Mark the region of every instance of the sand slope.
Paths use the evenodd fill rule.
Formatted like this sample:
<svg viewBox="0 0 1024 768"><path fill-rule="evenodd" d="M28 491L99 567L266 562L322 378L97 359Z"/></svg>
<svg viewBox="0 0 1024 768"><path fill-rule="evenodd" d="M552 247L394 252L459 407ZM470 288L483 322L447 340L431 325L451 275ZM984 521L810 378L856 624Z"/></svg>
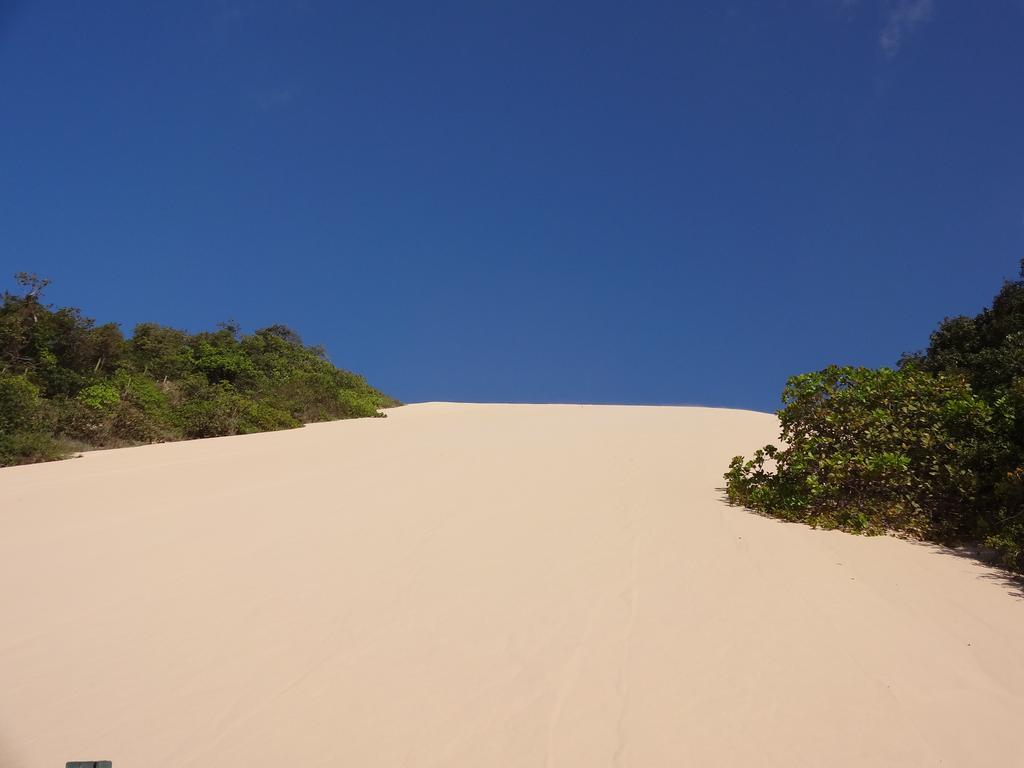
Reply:
<svg viewBox="0 0 1024 768"><path fill-rule="evenodd" d="M932 548L886 538L866 539L778 523L723 505L718 489L728 459L774 438L777 424L771 415L717 409L425 404L394 410L388 419L323 424L296 431L95 453L71 462L0 470L0 765L53 767L72 759L113 759L115 768L271 766L637 766L939 766L1024 765L1024 604L992 570Z"/></svg>

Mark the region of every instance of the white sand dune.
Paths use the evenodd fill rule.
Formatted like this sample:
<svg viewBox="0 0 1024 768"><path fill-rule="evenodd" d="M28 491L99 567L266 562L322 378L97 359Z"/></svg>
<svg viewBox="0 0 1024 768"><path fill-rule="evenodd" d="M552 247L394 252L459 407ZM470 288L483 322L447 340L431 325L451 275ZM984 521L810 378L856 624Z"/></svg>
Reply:
<svg viewBox="0 0 1024 768"><path fill-rule="evenodd" d="M780 523L724 505L719 488L728 459L775 438L776 420L765 414L700 408L424 404L397 409L386 419L329 423L294 431L93 453L73 461L0 470L0 765L50 768L71 760L113 759L114 768L301 766L565 766L1024 766L1024 604L994 571L935 548L887 538L863 538Z"/></svg>

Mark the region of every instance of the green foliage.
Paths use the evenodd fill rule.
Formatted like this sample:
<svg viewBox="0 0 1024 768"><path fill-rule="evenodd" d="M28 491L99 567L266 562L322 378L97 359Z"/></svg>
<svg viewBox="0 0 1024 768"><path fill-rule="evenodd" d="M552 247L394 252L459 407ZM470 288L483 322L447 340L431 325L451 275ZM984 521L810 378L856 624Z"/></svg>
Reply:
<svg viewBox="0 0 1024 768"><path fill-rule="evenodd" d="M142 323L135 326L132 337L128 344L128 355L133 369L157 379L180 379L195 368L195 362L189 342L189 336L182 331L157 325L153 323Z"/></svg>
<svg viewBox="0 0 1024 768"><path fill-rule="evenodd" d="M44 432L23 432L8 434L0 432L0 466L35 463L55 460L66 458L69 452L65 446L51 435Z"/></svg>
<svg viewBox="0 0 1024 768"><path fill-rule="evenodd" d="M321 348L305 346L296 332L279 324L245 336L236 325L226 324L211 332L192 334L151 323L139 323L128 340L113 323L97 326L76 308L54 308L40 302L48 281L26 273L16 276L23 293L4 292L0 306L0 466L61 457L65 438L86 446L107 447L186 438L241 434L299 427L311 421L381 415L379 410L399 403L370 387L362 377L333 367Z"/></svg>
<svg viewBox="0 0 1024 768"><path fill-rule="evenodd" d="M372 416L380 406L380 401L377 395L372 392L349 389L337 389L335 394L336 400L336 412L347 418L354 418Z"/></svg>
<svg viewBox="0 0 1024 768"><path fill-rule="evenodd" d="M194 438L241 434L299 427L303 424L286 411L264 401L259 401L243 396L225 381L207 388L203 397L189 400L178 408L177 417L184 436Z"/></svg>
<svg viewBox="0 0 1024 768"><path fill-rule="evenodd" d="M39 396L39 389L23 375L0 375L0 432L9 433L37 429L40 425L42 402Z"/></svg>
<svg viewBox="0 0 1024 768"><path fill-rule="evenodd" d="M1008 566L1024 571L1024 279L1006 283L990 307L975 317L946 318L933 334L927 351L904 356L898 370L833 367L791 378L783 393L783 407L779 412L782 447L766 446L748 460L736 456L725 475L729 500L779 518L866 533L896 531L948 543L968 543L989 548Z"/></svg>
<svg viewBox="0 0 1024 768"><path fill-rule="evenodd" d="M962 534L971 522L962 518L975 500L980 446L991 433L992 409L972 393L966 382L956 376L936 376L912 369L900 370L832 367L791 378L783 393L784 408L780 412L782 450L769 445L745 462L737 456L729 470L727 491L731 500L784 518L823 526L875 533L898 530L945 538Z"/></svg>
<svg viewBox="0 0 1024 768"><path fill-rule="evenodd" d="M103 381L84 388L78 393L76 400L88 408L101 413L115 408L120 402L121 398L117 389L112 383Z"/></svg>
<svg viewBox="0 0 1024 768"><path fill-rule="evenodd" d="M38 388L23 375L0 375L0 466L19 463L30 463L64 457L65 450L49 433L52 423L52 415L47 403L40 398Z"/></svg>

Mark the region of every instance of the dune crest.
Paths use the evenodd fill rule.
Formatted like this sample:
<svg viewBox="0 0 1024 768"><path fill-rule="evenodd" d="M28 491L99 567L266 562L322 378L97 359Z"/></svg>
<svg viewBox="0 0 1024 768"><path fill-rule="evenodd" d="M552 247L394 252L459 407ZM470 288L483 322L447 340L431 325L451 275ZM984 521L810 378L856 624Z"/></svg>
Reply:
<svg viewBox="0 0 1024 768"><path fill-rule="evenodd" d="M725 505L720 488L728 459L772 441L778 430L774 416L719 408L483 405L432 403L394 409L387 418L316 424L300 430L97 452L72 461L0 470L0 617L0 766L43 766L110 758L115 766L562 766L963 766L1024 764L1024 745L1015 729L1024 713L1024 602L990 569L932 547L886 538L862 538L777 522Z"/></svg>

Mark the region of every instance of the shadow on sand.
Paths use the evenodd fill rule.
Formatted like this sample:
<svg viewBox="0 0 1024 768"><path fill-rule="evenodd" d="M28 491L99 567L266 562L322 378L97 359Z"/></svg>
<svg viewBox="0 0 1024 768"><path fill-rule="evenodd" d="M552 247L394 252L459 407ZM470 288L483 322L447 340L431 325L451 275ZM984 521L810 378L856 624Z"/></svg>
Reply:
<svg viewBox="0 0 1024 768"><path fill-rule="evenodd" d="M997 583L1016 599L1024 600L1024 576L1010 571L1000 566L993 551L980 547L967 545L956 547L947 546L929 541L919 540L893 534L893 538L899 538L914 546L924 548L938 554L957 557L973 562L980 570L976 578ZM723 505L773 521L781 525L794 525L810 527L803 523L789 521L774 517L731 503L724 487L717 487L718 499Z"/></svg>

